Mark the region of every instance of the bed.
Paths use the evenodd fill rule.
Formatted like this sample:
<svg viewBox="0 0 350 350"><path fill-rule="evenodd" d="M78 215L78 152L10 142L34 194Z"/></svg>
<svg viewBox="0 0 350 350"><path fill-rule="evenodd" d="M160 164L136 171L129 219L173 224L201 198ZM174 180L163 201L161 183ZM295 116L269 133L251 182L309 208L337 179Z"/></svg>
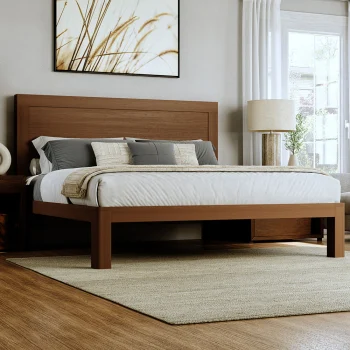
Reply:
<svg viewBox="0 0 350 350"><path fill-rule="evenodd" d="M152 201L152 197L141 200L131 200L116 202L111 201L101 202L102 195L98 196L97 183L106 185L107 193L116 182L111 176L118 176L118 180L129 184L124 174L105 174L103 178L96 177L92 182L90 198L80 201L76 201L69 205L56 193L51 194L59 199L33 200L33 213L43 215L90 222L91 226L91 267L98 269L111 269L111 223L143 222L208 221L250 219L327 218L328 237L327 250L327 257L344 257L344 205L339 202L336 184L325 175L285 173L263 178L259 180L257 174L237 173L234 182L230 174L223 171L213 183L220 184L215 193L225 193L220 189L227 188L240 177L238 185L232 187L231 192L240 189L240 194L235 200L222 198L221 200L185 195L190 189L200 185L196 173L182 173L171 181L190 184L187 190L174 201L169 201L167 197L156 195L157 201ZM46 135L61 137L88 138L112 138L120 135L146 139L187 140L201 139L205 141L211 141L218 156L218 104L210 102L144 100L29 95L16 95L15 101L17 126L17 174L28 174L28 166L32 158L36 156L30 141L39 136ZM266 195L267 191L273 184L282 189L283 184L277 184L280 180L285 183L294 183L298 191L288 191L288 188L276 194L276 198ZM246 203L244 194L255 189L261 191L254 201ZM164 174L158 174L158 183L169 183L169 178ZM145 184L149 183L151 174L146 173L141 176ZM134 184L140 183L140 174L135 173ZM60 178L59 182L66 176L55 172L55 176ZM47 179L46 188L54 188ZM261 186L268 181L272 182L270 186ZM213 174L205 173L204 177L209 178ZM303 182L296 175L305 176ZM205 180L203 186L208 186L209 180ZM158 193L164 193L164 189Z"/></svg>
<svg viewBox="0 0 350 350"><path fill-rule="evenodd" d="M330 203L339 201L339 183L331 177L316 173L276 172L225 172L226 167L203 167L204 172L188 171L180 171L175 167L174 171L163 172L164 168L157 166L157 171L148 171L124 172L117 172L102 174L92 177L88 185L86 194L83 198L69 197L62 194L62 189L67 178L71 174L75 173L77 169L67 169L54 171L46 175L39 177L34 186L34 199L38 201L65 204L82 205L92 207L134 207L151 206L155 207L172 206L229 205L252 204L304 204L325 202ZM227 169L236 170L234 166ZM223 171L216 172L217 168ZM210 171L215 168L214 172Z"/></svg>

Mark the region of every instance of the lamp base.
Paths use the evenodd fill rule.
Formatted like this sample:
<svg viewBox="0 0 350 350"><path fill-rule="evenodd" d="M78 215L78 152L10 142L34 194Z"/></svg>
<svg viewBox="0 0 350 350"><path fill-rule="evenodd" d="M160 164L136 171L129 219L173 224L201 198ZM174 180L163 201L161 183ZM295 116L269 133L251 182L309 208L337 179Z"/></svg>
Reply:
<svg viewBox="0 0 350 350"><path fill-rule="evenodd" d="M262 134L262 165L267 166L280 166L281 164L281 134L274 133L271 133L267 134Z"/></svg>

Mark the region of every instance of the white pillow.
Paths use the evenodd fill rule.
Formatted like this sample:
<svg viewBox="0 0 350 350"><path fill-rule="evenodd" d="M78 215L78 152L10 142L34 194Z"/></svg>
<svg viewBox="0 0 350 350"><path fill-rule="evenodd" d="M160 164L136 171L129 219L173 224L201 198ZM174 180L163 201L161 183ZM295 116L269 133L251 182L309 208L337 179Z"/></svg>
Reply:
<svg viewBox="0 0 350 350"><path fill-rule="evenodd" d="M52 164L47 158L42 148L48 141L64 139L65 138L59 137L54 137L40 136L32 141L32 142L38 153L40 157L40 161L39 162L42 174L46 174L52 171Z"/></svg>
<svg viewBox="0 0 350 350"><path fill-rule="evenodd" d="M185 165L198 166L199 164L198 160L196 155L195 146L194 144L174 144L174 150L176 162L177 165Z"/></svg>
<svg viewBox="0 0 350 350"><path fill-rule="evenodd" d="M96 142L92 142L91 145L93 149L96 159L97 166L106 166L127 165L132 164L132 158L130 150L127 143L110 143Z"/></svg>
<svg viewBox="0 0 350 350"><path fill-rule="evenodd" d="M33 158L30 163L29 169L30 173L32 176L39 175L41 174L40 161L40 159L35 159Z"/></svg>

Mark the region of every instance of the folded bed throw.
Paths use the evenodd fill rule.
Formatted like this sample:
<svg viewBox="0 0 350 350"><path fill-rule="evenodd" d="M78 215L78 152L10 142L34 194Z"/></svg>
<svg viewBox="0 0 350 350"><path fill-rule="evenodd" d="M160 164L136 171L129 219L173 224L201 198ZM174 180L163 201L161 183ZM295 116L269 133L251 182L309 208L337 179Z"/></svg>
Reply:
<svg viewBox="0 0 350 350"><path fill-rule="evenodd" d="M105 167L97 167L82 168L68 175L63 186L62 193L65 197L72 198L85 198L89 182L94 177L98 175L107 173L130 172L285 172L289 173L293 172L310 173L315 173L324 175L328 175L328 174L317 169L308 168L292 167L266 166L238 166L224 165L192 166L170 165L119 165L121 166Z"/></svg>

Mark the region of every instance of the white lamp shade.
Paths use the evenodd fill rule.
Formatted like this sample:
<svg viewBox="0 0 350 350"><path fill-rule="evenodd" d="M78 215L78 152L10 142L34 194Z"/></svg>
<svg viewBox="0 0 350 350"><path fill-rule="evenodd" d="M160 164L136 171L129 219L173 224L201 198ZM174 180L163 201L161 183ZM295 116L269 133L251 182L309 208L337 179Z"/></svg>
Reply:
<svg viewBox="0 0 350 350"><path fill-rule="evenodd" d="M273 99L268 100L258 100L248 101L248 128L250 131L261 132L271 131L282 132L292 131L296 129L296 123L295 104L293 100Z"/></svg>

